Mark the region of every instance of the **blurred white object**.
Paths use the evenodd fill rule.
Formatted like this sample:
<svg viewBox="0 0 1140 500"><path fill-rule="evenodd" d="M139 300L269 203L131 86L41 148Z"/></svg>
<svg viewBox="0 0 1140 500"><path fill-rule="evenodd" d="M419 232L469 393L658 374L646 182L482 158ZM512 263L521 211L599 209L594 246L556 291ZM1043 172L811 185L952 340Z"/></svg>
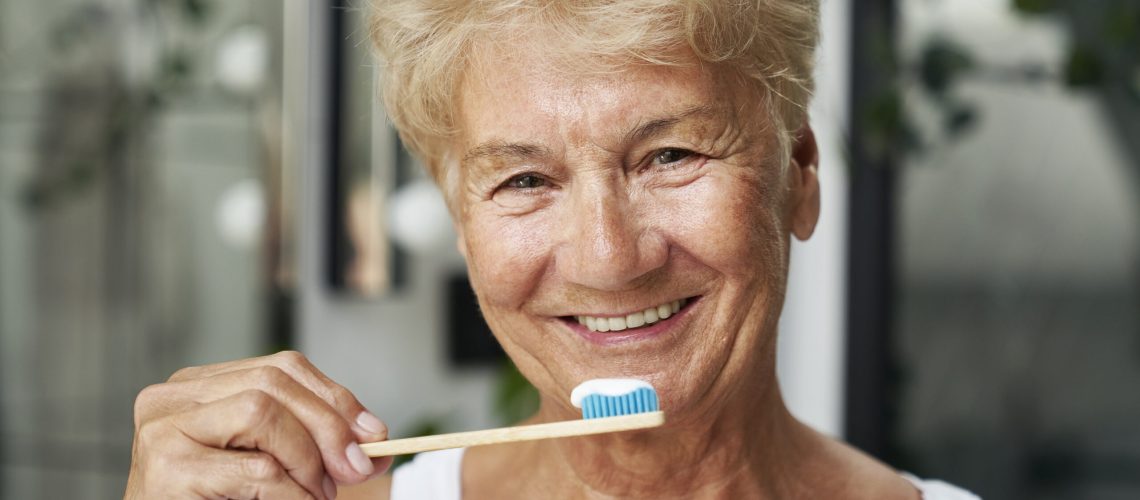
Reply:
<svg viewBox="0 0 1140 500"><path fill-rule="evenodd" d="M216 222L222 241L236 248L247 250L252 249L259 243L266 216L265 197L261 183L253 179L246 179L233 184L224 191L220 197L216 213Z"/></svg>
<svg viewBox="0 0 1140 500"><path fill-rule="evenodd" d="M414 253L435 252L446 248L454 243L454 232L446 204L441 193L433 183L427 180L416 180L404 186L392 196L389 207L389 223L393 240L402 247Z"/></svg>
<svg viewBox="0 0 1140 500"><path fill-rule="evenodd" d="M241 93L253 93L263 86L269 62L269 48L267 38L263 30L256 26L246 25L236 29L223 40L219 47L216 62L217 77L222 86L231 91Z"/></svg>

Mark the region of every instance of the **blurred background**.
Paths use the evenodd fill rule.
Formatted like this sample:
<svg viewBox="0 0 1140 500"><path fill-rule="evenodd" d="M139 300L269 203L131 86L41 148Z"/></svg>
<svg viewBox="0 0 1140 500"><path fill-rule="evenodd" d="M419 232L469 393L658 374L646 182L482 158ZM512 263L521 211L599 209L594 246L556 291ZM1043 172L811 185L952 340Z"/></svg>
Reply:
<svg viewBox="0 0 1140 500"><path fill-rule="evenodd" d="M0 0L0 498L121 498L129 464L134 395L181 368L298 348L388 422L395 436L486 427L515 421L535 407L534 393L502 357L478 315L441 199L396 139L377 101L361 2L341 0ZM824 214L816 237L795 247L781 332L779 378L793 412L822 431L847 440L898 468L953 482L993 499L1140 499L1140 238L1140 3L1130 0L825 0L813 120L821 145Z"/></svg>

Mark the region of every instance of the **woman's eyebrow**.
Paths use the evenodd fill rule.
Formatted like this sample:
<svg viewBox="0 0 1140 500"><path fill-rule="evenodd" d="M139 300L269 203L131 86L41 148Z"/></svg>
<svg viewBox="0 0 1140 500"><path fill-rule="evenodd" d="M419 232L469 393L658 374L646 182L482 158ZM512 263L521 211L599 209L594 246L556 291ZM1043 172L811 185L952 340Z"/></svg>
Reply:
<svg viewBox="0 0 1140 500"><path fill-rule="evenodd" d="M508 158L520 160L527 160L542 157L552 156L550 149L540 145L521 143L510 143L500 140L490 140L471 149L464 155L462 163L466 164L472 161L487 158Z"/></svg>
<svg viewBox="0 0 1140 500"><path fill-rule="evenodd" d="M701 118L718 116L718 108L708 105L697 105L668 116L653 119L639 124L625 134L624 144L631 144L646 140L667 131L674 126L687 119L696 117Z"/></svg>

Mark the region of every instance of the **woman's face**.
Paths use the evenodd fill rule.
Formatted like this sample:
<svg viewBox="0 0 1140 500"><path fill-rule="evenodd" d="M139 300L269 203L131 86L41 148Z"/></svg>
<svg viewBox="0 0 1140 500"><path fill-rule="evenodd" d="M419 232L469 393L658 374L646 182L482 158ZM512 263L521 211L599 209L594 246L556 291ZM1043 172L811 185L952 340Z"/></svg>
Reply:
<svg viewBox="0 0 1140 500"><path fill-rule="evenodd" d="M776 144L758 99L716 73L696 64L686 67L631 66L618 74L572 74L554 62L520 50L501 50L473 62L460 87L459 137L452 152L460 168L454 199L460 249L467 259L471 280L488 323L515 363L550 401L569 409L569 390L587 378L635 376L655 385L667 412L690 410L748 384L767 382L774 370L769 361L785 284L789 232L809 236L819 209L814 170L792 164L786 169L765 161Z"/></svg>

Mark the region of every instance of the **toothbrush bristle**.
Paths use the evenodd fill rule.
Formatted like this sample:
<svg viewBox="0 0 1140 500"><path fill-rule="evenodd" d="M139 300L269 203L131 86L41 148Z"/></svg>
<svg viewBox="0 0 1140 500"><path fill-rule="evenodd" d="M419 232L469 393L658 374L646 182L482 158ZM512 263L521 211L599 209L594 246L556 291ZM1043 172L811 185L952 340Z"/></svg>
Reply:
<svg viewBox="0 0 1140 500"><path fill-rule="evenodd" d="M591 394L582 399L583 419L611 417L656 411L660 408L655 390L642 387L623 395L609 396L598 394Z"/></svg>

